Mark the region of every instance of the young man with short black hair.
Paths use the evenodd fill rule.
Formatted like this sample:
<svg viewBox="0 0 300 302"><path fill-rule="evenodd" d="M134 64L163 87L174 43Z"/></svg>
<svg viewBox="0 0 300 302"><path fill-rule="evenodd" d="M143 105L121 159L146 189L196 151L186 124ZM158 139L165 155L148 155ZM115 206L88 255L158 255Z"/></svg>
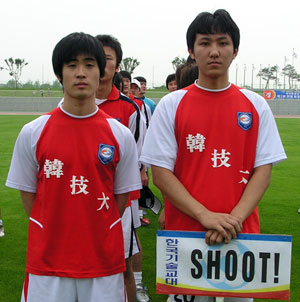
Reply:
<svg viewBox="0 0 300 302"><path fill-rule="evenodd" d="M176 90L177 90L177 85L175 75L175 73L171 74L169 74L166 79L166 88L170 91L168 92L172 92Z"/></svg>
<svg viewBox="0 0 300 302"><path fill-rule="evenodd" d="M199 14L188 28L187 35L188 52L198 65L199 75L196 83L167 95L161 100L148 130L140 159L144 164L151 165L154 184L160 189L165 197L165 230L206 231L206 244L228 242L240 233L259 233L259 223L257 206L270 182L272 165L286 159L285 154L272 112L264 99L255 93L238 87L230 83L228 77L229 66L238 53L240 34L237 26L227 11L219 10L212 14L207 12ZM205 297L195 296L192 301L215 301L213 297ZM252 299L232 298L225 298L225 301L253 301ZM171 302L177 301L171 295Z"/></svg>
<svg viewBox="0 0 300 302"><path fill-rule="evenodd" d="M6 185L19 190L25 211L29 218L28 247L27 254L26 275L21 301L40 302L62 301L66 302L125 301L126 297L123 274L125 267L121 217L125 209L130 191L141 188L136 145L133 137L128 129L99 109L95 103L95 95L105 68L105 55L102 47L98 40L91 36L83 33L73 33L60 40L54 49L52 59L54 72L64 88L64 102L57 108L25 125L18 136L15 146Z"/></svg>
<svg viewBox="0 0 300 302"><path fill-rule="evenodd" d="M101 109L130 129L136 140L138 150L138 154L140 154L145 134L146 128L144 120L137 104L119 91L117 89L113 83L115 77L119 69L122 58L122 51L120 42L115 38L109 35L99 35L95 37L102 43L106 57L107 63L104 76L101 81L99 88L96 95L96 103L99 107ZM135 229L140 226L140 223L138 215L138 199L140 195L140 191L135 191L130 194L130 199L128 203L122 219L124 238L126 264L125 283L129 302L136 302L136 291L134 275L132 269L132 257L140 252L139 241Z"/></svg>

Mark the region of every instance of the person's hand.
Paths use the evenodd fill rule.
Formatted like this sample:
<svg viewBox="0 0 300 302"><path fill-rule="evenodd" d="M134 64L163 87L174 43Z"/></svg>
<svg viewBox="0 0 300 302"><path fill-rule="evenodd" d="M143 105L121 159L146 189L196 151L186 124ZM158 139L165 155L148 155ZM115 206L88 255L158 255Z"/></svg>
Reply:
<svg viewBox="0 0 300 302"><path fill-rule="evenodd" d="M158 219L158 223L159 225L161 230L164 230L165 228L165 209L163 209L160 214L159 218Z"/></svg>
<svg viewBox="0 0 300 302"><path fill-rule="evenodd" d="M149 178L145 170L145 168L143 168L140 172L141 179L142 185L143 186L148 186L149 180Z"/></svg>
<svg viewBox="0 0 300 302"><path fill-rule="evenodd" d="M229 243L232 238L236 238L237 234L242 231L242 223L239 218L236 217L229 214L221 213L217 213L207 210L202 212L200 216L199 221L205 228L209 230L206 235L206 243L209 244L220 243L224 240L225 243Z"/></svg>
<svg viewBox="0 0 300 302"><path fill-rule="evenodd" d="M227 231L226 232L228 237L224 238L220 233L214 230L208 230L205 235L205 240L206 244L211 245L216 244L220 244L224 241L225 244L229 243L232 238L231 234Z"/></svg>

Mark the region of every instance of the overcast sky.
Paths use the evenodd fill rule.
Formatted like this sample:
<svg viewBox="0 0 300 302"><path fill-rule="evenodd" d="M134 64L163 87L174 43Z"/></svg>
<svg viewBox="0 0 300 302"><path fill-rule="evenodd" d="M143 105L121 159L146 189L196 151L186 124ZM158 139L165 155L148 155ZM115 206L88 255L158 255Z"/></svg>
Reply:
<svg viewBox="0 0 300 302"><path fill-rule="evenodd" d="M174 72L171 62L176 56L188 57L185 36L188 27L197 14L203 11L213 11L219 8L227 9L241 30L241 41L239 53L230 70L230 81L236 83L236 66L238 66L238 85L242 85L244 81L244 68L246 64L246 85L251 85L252 77L252 67L254 63L254 85L259 85L259 78L255 76L261 66L278 65L283 68L285 56L288 64L294 63L295 68L300 72L300 37L299 33L300 23L300 2L292 0L279 1L275 0L271 1L265 0L240 1L230 0L225 1L211 0L164 0L140 1L112 0L108 1L94 0L26 0L1 1L0 33L0 66L5 66L4 59L11 57L16 58L23 58L29 63L24 69L21 79L22 84L28 80L52 83L55 79L52 69L51 60L52 51L57 42L63 37L72 32L81 31L94 35L101 34L110 34L118 38L122 45L124 57L135 57L140 61L140 65L135 69L134 76L142 75L147 78L149 86L163 84L168 74ZM10 78L7 71L3 70L0 74L0 83L6 83ZM299 57L292 59L293 50Z"/></svg>

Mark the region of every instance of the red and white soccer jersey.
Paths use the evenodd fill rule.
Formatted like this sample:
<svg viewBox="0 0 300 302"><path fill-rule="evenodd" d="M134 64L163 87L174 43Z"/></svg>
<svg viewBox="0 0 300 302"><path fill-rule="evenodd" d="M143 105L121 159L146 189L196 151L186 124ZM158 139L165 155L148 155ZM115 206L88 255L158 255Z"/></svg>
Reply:
<svg viewBox="0 0 300 302"><path fill-rule="evenodd" d="M145 121L142 119L139 107L137 105L134 101L129 98L121 93L115 86L113 86L110 94L107 99L101 100L96 98L96 103L98 107L111 116L116 119L120 122L125 126L130 129L135 138L137 144L138 150L138 154L140 155L142 148L146 131Z"/></svg>
<svg viewBox="0 0 300 302"><path fill-rule="evenodd" d="M139 108L137 104L132 100L123 94L113 85L111 92L107 99L104 100L96 99L96 103L98 107L111 116L116 119L125 126L130 129L135 138L137 146L139 157L141 152L146 132L146 125ZM137 200L140 196L140 190L130 193L130 200ZM127 205L130 206L130 201Z"/></svg>
<svg viewBox="0 0 300 302"><path fill-rule="evenodd" d="M151 117L152 115L150 107L140 98L134 97L133 101L138 105L141 112L145 120L146 126L146 128L148 128L150 123Z"/></svg>
<svg viewBox="0 0 300 302"><path fill-rule="evenodd" d="M81 117L69 115L61 108L57 108L48 114L42 116L24 126L17 140L6 185L13 188L28 192L36 193L35 199L29 223L28 249L27 256L27 272L38 275L50 275L73 278L90 278L107 276L119 273L125 270L122 229L121 220L114 194L121 194L141 188L136 144L132 135L128 129L99 109L94 113L88 116Z"/></svg>
<svg viewBox="0 0 300 302"><path fill-rule="evenodd" d="M156 109L145 139L140 161L148 165L154 165L171 170L183 184L193 197L210 210L216 212L230 213L240 199L254 168L267 164L273 164L286 159L286 157L272 113L268 105L262 97L254 93L231 84L224 90L206 90L194 84L181 90L169 94L162 99ZM197 221L181 212L166 199L165 209L166 213L166 229L177 230L202 231L206 230ZM258 233L260 228L257 209L243 222L243 233Z"/></svg>

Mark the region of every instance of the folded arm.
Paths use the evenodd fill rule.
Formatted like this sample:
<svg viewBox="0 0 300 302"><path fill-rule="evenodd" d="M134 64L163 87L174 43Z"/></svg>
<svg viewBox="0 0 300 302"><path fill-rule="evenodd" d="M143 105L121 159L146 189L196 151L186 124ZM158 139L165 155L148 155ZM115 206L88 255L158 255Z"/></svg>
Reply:
<svg viewBox="0 0 300 302"><path fill-rule="evenodd" d="M247 184L238 204L235 206L231 212L231 215L237 218L241 224L246 220L248 216L252 213L259 203L270 183L272 167L272 164L268 164L255 168L252 175L249 180L248 184ZM212 244L216 242L221 243L225 237L220 233L215 230L210 229L206 235L206 239L207 243ZM225 239L225 243L229 243L228 239ZM229 238L231 234L228 233Z"/></svg>
<svg viewBox="0 0 300 302"><path fill-rule="evenodd" d="M233 215L222 213L216 213L209 210L205 207L200 202L193 198L183 185L174 174L172 171L158 166L151 166L152 170L153 183L161 190L162 194L166 196L171 203L184 213L198 221L204 228L215 230L221 234L225 238L229 240L236 237L237 233L241 231L242 225L239 218L238 218Z"/></svg>

